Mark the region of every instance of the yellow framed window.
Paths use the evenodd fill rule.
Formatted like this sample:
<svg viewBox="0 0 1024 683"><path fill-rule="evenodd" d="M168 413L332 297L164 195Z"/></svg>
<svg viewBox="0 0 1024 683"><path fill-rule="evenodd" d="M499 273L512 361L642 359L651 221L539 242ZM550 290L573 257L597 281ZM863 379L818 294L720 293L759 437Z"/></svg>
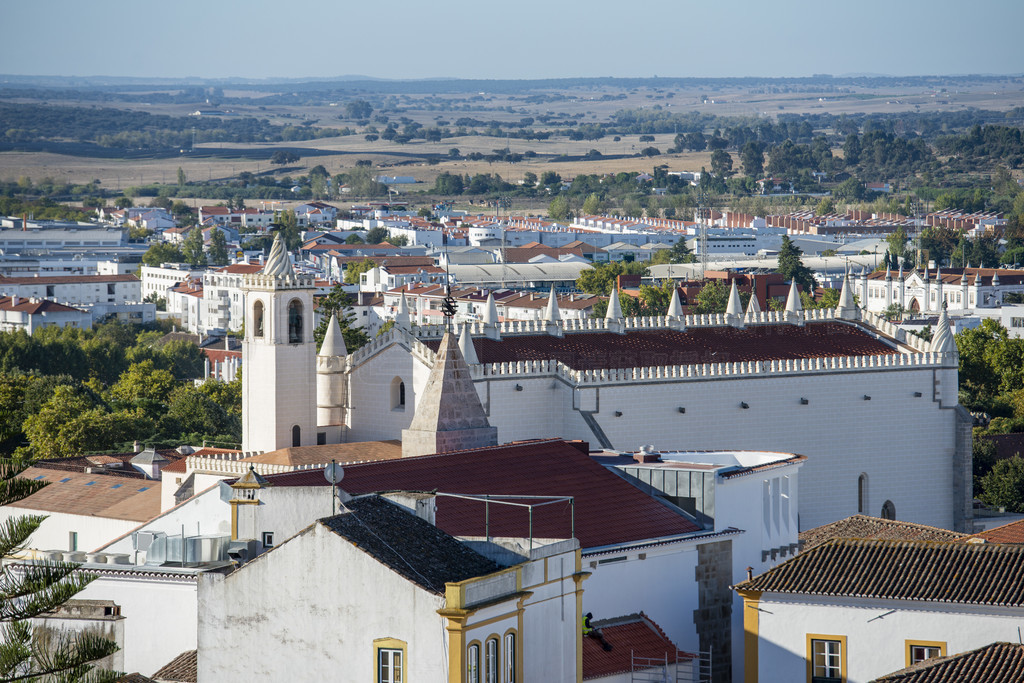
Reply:
<svg viewBox="0 0 1024 683"><path fill-rule="evenodd" d="M937 657L941 657L946 655L946 643L941 641L905 640L906 665L909 666Z"/></svg>
<svg viewBox="0 0 1024 683"><path fill-rule="evenodd" d="M847 642L845 636L814 634L807 634L807 677L808 683L845 683L846 677Z"/></svg>

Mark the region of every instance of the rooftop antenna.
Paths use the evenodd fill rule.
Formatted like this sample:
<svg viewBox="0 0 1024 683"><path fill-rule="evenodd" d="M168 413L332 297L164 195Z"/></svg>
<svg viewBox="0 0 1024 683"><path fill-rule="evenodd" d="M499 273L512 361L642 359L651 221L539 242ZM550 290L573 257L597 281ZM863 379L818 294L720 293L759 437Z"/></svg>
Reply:
<svg viewBox="0 0 1024 683"><path fill-rule="evenodd" d="M332 498L332 516L336 514L337 492L337 486L344 476L343 468L332 458L331 464L326 466L324 470L324 477L331 484Z"/></svg>
<svg viewBox="0 0 1024 683"><path fill-rule="evenodd" d="M446 275L445 286L445 296L442 302L441 310L445 318L446 333L451 333L451 324L456 312L455 299L451 296L450 261L448 254L448 243L447 234L442 230L442 239L445 257L445 271Z"/></svg>
<svg viewBox="0 0 1024 683"><path fill-rule="evenodd" d="M701 185L698 189L697 198L698 202L697 215L699 234L699 241L701 272L701 280L705 280L708 263L707 228L705 219L706 205L708 197L706 188Z"/></svg>

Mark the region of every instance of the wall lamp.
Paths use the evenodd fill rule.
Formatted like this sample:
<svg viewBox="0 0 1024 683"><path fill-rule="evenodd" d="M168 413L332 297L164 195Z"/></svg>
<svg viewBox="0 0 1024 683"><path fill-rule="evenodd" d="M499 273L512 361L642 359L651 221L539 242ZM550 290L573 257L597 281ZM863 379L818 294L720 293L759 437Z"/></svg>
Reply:
<svg viewBox="0 0 1024 683"><path fill-rule="evenodd" d="M614 413L615 417L620 417L624 414L620 411L615 411Z"/></svg>
<svg viewBox="0 0 1024 683"><path fill-rule="evenodd" d="M515 387L515 391L523 391L523 386L519 384L516 384Z"/></svg>
<svg viewBox="0 0 1024 683"><path fill-rule="evenodd" d="M871 396L869 395L864 395L862 400L869 401L871 400Z"/></svg>
<svg viewBox="0 0 1024 683"><path fill-rule="evenodd" d="M686 413L686 409L687 408L679 406L681 407L678 407L678 412L682 414L684 414Z"/></svg>
<svg viewBox="0 0 1024 683"><path fill-rule="evenodd" d="M800 404L803 405L807 405L809 404L809 400L807 398L801 397L800 400Z"/></svg>
<svg viewBox="0 0 1024 683"><path fill-rule="evenodd" d="M919 398L923 396L922 392L918 391L915 391L913 394L914 397Z"/></svg>
<svg viewBox="0 0 1024 683"><path fill-rule="evenodd" d="M749 405L745 402L741 402L740 404L740 408L743 409L749 409Z"/></svg>

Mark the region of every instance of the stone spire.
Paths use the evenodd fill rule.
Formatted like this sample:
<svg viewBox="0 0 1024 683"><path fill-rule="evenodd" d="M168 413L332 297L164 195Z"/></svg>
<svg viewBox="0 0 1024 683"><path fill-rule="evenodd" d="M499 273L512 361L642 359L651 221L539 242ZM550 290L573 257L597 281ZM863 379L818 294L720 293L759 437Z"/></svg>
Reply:
<svg viewBox="0 0 1024 683"><path fill-rule="evenodd" d="M482 322L486 325L498 325L498 314L495 301L493 296L493 292L489 292L486 302L486 306L482 315Z"/></svg>
<svg viewBox="0 0 1024 683"><path fill-rule="evenodd" d="M617 287L613 287L609 299L605 319L610 321L615 320L620 320L622 317L622 312Z"/></svg>
<svg viewBox="0 0 1024 683"><path fill-rule="evenodd" d="M468 365L472 365L481 363L478 359L469 329L470 327L469 322L463 324L459 340L459 349Z"/></svg>
<svg viewBox="0 0 1024 683"><path fill-rule="evenodd" d="M887 260L886 268L886 272L885 277L886 281L891 281L892 279L892 275L890 266Z"/></svg>
<svg viewBox="0 0 1024 683"><path fill-rule="evenodd" d="M743 310L735 280L732 280L731 285L726 312L726 315L731 316L742 316Z"/></svg>
<svg viewBox="0 0 1024 683"><path fill-rule="evenodd" d="M752 287L751 296L746 309L745 316L747 321L754 320L761 312L755 287Z"/></svg>
<svg viewBox="0 0 1024 683"><path fill-rule="evenodd" d="M953 335L951 330L945 302L943 302L938 322L932 336L931 345L932 352L949 353L957 354L957 349Z"/></svg>
<svg viewBox="0 0 1024 683"><path fill-rule="evenodd" d="M404 291L401 292L400 298L395 317L395 323L397 327L402 327L408 329L411 325L409 311L407 302Z"/></svg>
<svg viewBox="0 0 1024 683"><path fill-rule="evenodd" d="M557 323L561 320L560 312L557 301L557 297L553 284L550 291L550 292L543 319L548 322Z"/></svg>
<svg viewBox="0 0 1024 683"><path fill-rule="evenodd" d="M417 397L415 414L409 428L402 431L402 456L407 457L497 445L497 428L490 425L472 380L470 370L456 341L451 333L445 333L435 357L435 361L421 395Z"/></svg>
<svg viewBox="0 0 1024 683"><path fill-rule="evenodd" d="M280 231L277 231L267 260L262 270L262 274L277 277L285 277L294 275L294 268Z"/></svg>
<svg viewBox="0 0 1024 683"><path fill-rule="evenodd" d="M667 312L667 316L671 318L681 318L683 315L682 309L678 293L678 287L673 286L673 292Z"/></svg>
<svg viewBox="0 0 1024 683"><path fill-rule="evenodd" d="M788 313L798 314L803 311L798 289L797 284L794 279L791 283L791 287L787 299L785 310Z"/></svg>
<svg viewBox="0 0 1024 683"><path fill-rule="evenodd" d="M857 307L849 280L848 273L845 273L838 304L835 310L837 316L844 319L852 319L856 317Z"/></svg>
<svg viewBox="0 0 1024 683"><path fill-rule="evenodd" d="M319 351L317 355L327 357L342 357L347 355L347 350L342 332L339 325L336 314L333 313Z"/></svg>

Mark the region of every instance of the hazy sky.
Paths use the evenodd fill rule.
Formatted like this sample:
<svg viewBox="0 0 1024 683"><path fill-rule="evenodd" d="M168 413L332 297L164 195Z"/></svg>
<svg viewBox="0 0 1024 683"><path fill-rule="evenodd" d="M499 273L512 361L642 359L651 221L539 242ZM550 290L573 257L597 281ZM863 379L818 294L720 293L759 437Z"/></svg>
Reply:
<svg viewBox="0 0 1024 683"><path fill-rule="evenodd" d="M817 73L874 73L902 75L1024 72L1024 52L1020 45L1024 20L1024 0L726 0L542 1L390 0L386 2L343 0L217 0L158 2L150 0L0 0L0 73L37 75L199 77L325 77L356 74L387 78L531 78L597 76L799 76Z"/></svg>

